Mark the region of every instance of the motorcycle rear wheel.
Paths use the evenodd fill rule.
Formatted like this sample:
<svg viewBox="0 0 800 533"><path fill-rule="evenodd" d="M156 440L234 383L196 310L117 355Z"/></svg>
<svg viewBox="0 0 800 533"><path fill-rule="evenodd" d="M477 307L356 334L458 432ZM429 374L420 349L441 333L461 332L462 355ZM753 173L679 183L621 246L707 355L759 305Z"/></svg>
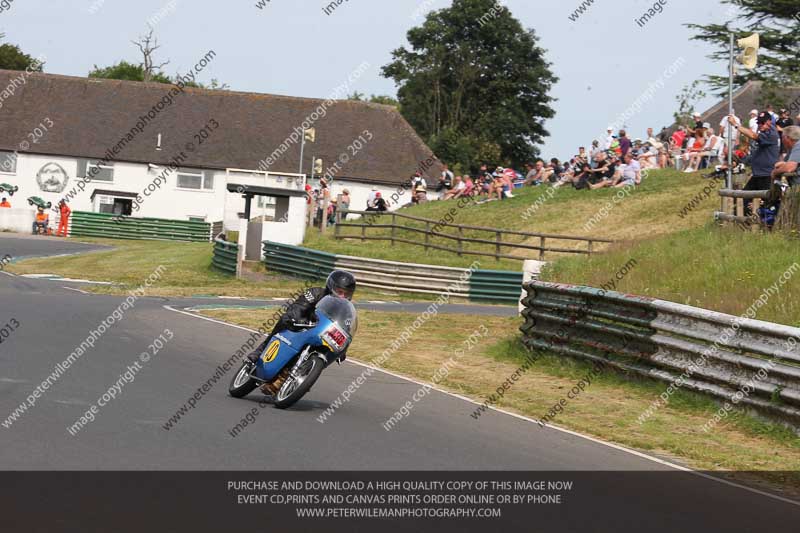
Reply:
<svg viewBox="0 0 800 533"><path fill-rule="evenodd" d="M254 390L258 385L257 381L250 377L250 373L252 369L252 363L246 360L233 378L229 386L229 394L233 397L238 398L242 398Z"/></svg>
<svg viewBox="0 0 800 533"><path fill-rule="evenodd" d="M289 377L283 384L275 397L274 406L279 409L285 409L292 406L299 400L309 391L321 374L324 369L324 363L319 357L312 355L297 371L298 377Z"/></svg>

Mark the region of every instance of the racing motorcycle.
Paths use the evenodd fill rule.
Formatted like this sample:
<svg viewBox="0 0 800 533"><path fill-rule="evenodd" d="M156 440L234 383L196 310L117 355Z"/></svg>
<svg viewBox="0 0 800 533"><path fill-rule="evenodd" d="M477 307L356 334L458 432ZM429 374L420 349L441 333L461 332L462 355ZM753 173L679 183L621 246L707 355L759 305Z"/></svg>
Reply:
<svg viewBox="0 0 800 533"><path fill-rule="evenodd" d="M264 393L273 397L275 407L281 409L290 407L303 397L313 386L325 368L334 362L339 362L351 343L357 329L357 311L349 300L326 295L315 308L316 322L294 324L297 331L286 330L276 333L256 363L246 359L230 383L229 394L236 398L243 398L259 386Z"/></svg>

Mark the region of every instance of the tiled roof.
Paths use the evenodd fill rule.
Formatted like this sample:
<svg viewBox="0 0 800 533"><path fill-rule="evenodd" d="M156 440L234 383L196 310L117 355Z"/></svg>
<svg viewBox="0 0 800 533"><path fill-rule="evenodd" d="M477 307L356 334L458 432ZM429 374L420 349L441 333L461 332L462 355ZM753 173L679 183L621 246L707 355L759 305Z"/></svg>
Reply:
<svg viewBox="0 0 800 533"><path fill-rule="evenodd" d="M251 93L186 88L145 127L142 133L127 141L115 157L117 161L166 164L182 150L187 157L182 166L215 169L235 168L254 169L292 134L293 130L323 104L324 100ZM174 86L162 84L86 78L34 73L3 101L0 110L0 149L54 155L101 158L127 134ZM304 171L308 172L312 156L322 159L326 169L342 154L352 155L350 144L367 129L372 136L363 149L342 166L336 177L375 183L398 184L408 179L433 154L394 107L369 103L338 100L333 102L316 122L316 143L306 143ZM299 168L300 143L291 146L268 170L276 172L297 172ZM20 150L20 142L31 139L27 135L47 117L53 122L53 127L27 150ZM220 124L201 145L195 135L213 119ZM0 90L24 72L0 70ZM426 171L430 178L441 170L438 163ZM189 141L195 144L192 153L184 148ZM161 136L161 150L156 149L159 132Z"/></svg>

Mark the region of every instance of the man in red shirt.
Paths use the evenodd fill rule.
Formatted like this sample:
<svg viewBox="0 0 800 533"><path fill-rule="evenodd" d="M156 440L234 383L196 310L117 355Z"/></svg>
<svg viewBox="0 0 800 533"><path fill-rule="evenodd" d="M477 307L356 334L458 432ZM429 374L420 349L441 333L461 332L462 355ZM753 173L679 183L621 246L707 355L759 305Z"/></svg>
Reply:
<svg viewBox="0 0 800 533"><path fill-rule="evenodd" d="M67 237L68 223L69 217L71 213L71 209L69 208L64 200L60 200L59 205L60 217L59 226L55 236L61 236L63 230L63 237Z"/></svg>

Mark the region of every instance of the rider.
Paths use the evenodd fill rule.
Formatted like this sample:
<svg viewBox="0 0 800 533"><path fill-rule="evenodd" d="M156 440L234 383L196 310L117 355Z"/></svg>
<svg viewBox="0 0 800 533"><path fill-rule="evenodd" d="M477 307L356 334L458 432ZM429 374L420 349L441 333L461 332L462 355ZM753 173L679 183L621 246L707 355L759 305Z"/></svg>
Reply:
<svg viewBox="0 0 800 533"><path fill-rule="evenodd" d="M289 329L294 331L301 329L295 326L296 323L308 323L314 319L316 306L324 297L330 295L351 300L356 289L356 279L349 271L335 270L328 276L325 287L313 287L306 290L288 306L286 310L276 324L266 340L247 356L250 361L256 362L267 346L270 340L276 333ZM345 358L344 353L340 358L342 362Z"/></svg>

